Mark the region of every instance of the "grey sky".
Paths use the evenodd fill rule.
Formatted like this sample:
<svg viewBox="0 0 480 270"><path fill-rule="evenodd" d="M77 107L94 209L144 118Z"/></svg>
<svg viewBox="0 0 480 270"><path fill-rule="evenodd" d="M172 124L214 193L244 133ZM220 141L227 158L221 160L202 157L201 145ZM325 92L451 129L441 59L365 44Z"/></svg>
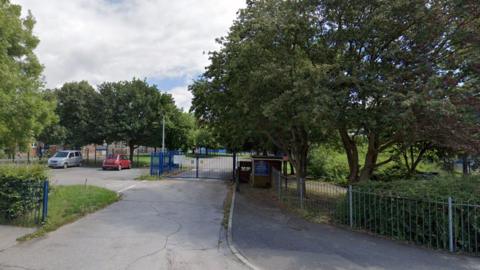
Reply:
<svg viewBox="0 0 480 270"><path fill-rule="evenodd" d="M186 109L190 106L191 95L187 90L187 85L203 71L208 62L208 55L203 53L218 48L215 38L225 35L236 16L237 10L245 5L245 0L129 0L11 0L24 8L24 12L30 9L37 21L35 32L41 42L36 52L45 68L44 75L48 87L57 87L68 81L86 80L95 85L104 81L128 80L134 77L147 78L149 82L158 84L161 89L172 93L178 105Z"/></svg>

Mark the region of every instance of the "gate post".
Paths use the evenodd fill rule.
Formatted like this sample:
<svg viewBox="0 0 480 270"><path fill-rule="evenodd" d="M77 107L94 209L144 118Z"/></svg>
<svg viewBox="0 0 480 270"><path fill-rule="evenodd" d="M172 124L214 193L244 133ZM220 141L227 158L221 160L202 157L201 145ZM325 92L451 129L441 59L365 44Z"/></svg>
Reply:
<svg viewBox="0 0 480 270"><path fill-rule="evenodd" d="M303 211L304 207L304 203L305 191L303 187L304 187L304 179L302 178L299 179L300 183L300 207Z"/></svg>
<svg viewBox="0 0 480 270"><path fill-rule="evenodd" d="M196 178L199 178L199 157L197 154L196 159Z"/></svg>
<svg viewBox="0 0 480 270"><path fill-rule="evenodd" d="M353 229L353 197L352 190L353 192L352 185L349 185L348 188L348 196L349 214L349 224Z"/></svg>
<svg viewBox="0 0 480 270"><path fill-rule="evenodd" d="M450 252L455 252L454 240L453 221L453 204L452 197L449 197L448 200L448 223L449 241L449 248Z"/></svg>
<svg viewBox="0 0 480 270"><path fill-rule="evenodd" d="M236 165L237 161L236 163L237 156L236 158L236 153L234 150L233 155L233 164L232 168L233 167L232 175L233 179L232 177L232 182L235 181L236 177Z"/></svg>
<svg viewBox="0 0 480 270"><path fill-rule="evenodd" d="M158 156L159 160L158 175L159 176L163 174L163 152L161 152L160 154L159 152L159 158Z"/></svg>
<svg viewBox="0 0 480 270"><path fill-rule="evenodd" d="M282 176L280 172L275 170L274 173L275 180L278 196L279 200L281 197L281 178Z"/></svg>
<svg viewBox="0 0 480 270"><path fill-rule="evenodd" d="M42 206L42 223L45 223L48 213L48 198L49 188L49 184L48 180L45 180L43 184L43 196L42 201L43 199Z"/></svg>
<svg viewBox="0 0 480 270"><path fill-rule="evenodd" d="M172 168L172 151L169 151L168 154L168 171L171 172Z"/></svg>
<svg viewBox="0 0 480 270"><path fill-rule="evenodd" d="M154 153L151 153L150 156L151 159L150 164L150 174L151 176L155 175L153 173L153 165Z"/></svg>

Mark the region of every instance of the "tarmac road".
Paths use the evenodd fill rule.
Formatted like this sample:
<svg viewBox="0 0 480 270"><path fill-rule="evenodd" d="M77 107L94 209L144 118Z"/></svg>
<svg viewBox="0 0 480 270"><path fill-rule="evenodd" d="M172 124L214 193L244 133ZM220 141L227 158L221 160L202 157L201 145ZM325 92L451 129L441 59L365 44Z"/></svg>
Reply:
<svg viewBox="0 0 480 270"><path fill-rule="evenodd" d="M127 270L142 269L245 269L244 265L237 260L226 246L225 233L222 225L223 205L227 189L226 184L221 181L197 181L169 180L157 182L136 182L136 186L125 191L123 200L95 213L63 227L43 238L16 245L0 252L0 269L8 270L29 269L63 269L81 270L123 269ZM73 180L61 180L61 174L57 174L60 184L71 184ZM91 180L95 183L109 182L108 178ZM88 172L89 169L80 168L79 170ZM116 189L116 185L107 185ZM131 180L117 180L112 181L132 181Z"/></svg>

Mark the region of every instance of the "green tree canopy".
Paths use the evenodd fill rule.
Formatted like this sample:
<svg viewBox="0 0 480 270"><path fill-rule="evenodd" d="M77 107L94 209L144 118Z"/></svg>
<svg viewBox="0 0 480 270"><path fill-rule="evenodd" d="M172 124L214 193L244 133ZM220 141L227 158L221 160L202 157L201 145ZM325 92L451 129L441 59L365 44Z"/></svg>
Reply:
<svg viewBox="0 0 480 270"><path fill-rule="evenodd" d="M103 107L100 95L87 81L82 81L78 82L73 82L65 83L61 88L50 91L54 96L57 103L56 112L60 120L58 124L48 127L40 138L46 143L59 143L68 145L74 148L78 148L91 143L102 143L102 135L101 123Z"/></svg>
<svg viewBox="0 0 480 270"><path fill-rule="evenodd" d="M168 94L161 93L156 86L148 85L146 81L133 78L133 81L126 81L100 84L99 89L103 102L102 126L104 137L108 142L123 141L127 144L130 150L130 159L133 160L134 151L139 145L161 146L162 126L162 119L164 115L171 121L176 117L179 111L175 106L173 98ZM170 143L175 144L173 135Z"/></svg>
<svg viewBox="0 0 480 270"><path fill-rule="evenodd" d="M0 148L6 148L13 153L17 147L25 148L42 130L46 126L55 120L54 110L55 104L47 100L39 89L42 87L41 74L43 69L34 52L39 42L38 38L33 35L33 29L35 21L31 14L24 18L21 17L21 7L10 3L8 0L1 0L0 5Z"/></svg>
<svg viewBox="0 0 480 270"><path fill-rule="evenodd" d="M218 39L223 48L211 54L211 62L203 76L190 87L194 95L193 108L200 123L204 122L233 144L241 145L251 138L265 138L289 155L299 176L304 176L307 155L310 144L328 139L330 134L337 132L346 151L350 170L349 181L368 180L377 168L394 159L378 160L380 154L397 145L415 145L424 141L434 142L442 147L463 148L471 146L475 138L464 136L470 132L462 132L463 136L447 137L458 129L472 130L478 123L478 110L466 110L462 104L478 100L479 49L478 36L480 19L477 1L444 0L432 1L428 0L356 1L345 0L255 1L247 1L247 8L241 10L227 37ZM367 142L366 156L360 157L357 144ZM441 125L426 124L430 119L444 120ZM363 158L363 167L358 161ZM458 140L453 147L452 140Z"/></svg>
<svg viewBox="0 0 480 270"><path fill-rule="evenodd" d="M194 95L193 107L197 116L201 122L205 122L223 137L238 146L257 141L262 138L271 142L278 148L289 155L299 177L305 177L308 151L312 143L326 139L326 112L321 105L327 100L322 94L322 85L330 68L318 54L321 48L316 40L311 38L315 33L315 25L310 23L316 19L316 6L308 1L249 1L247 8L240 11L238 19L234 23L228 36L219 40L224 48L211 54L211 64L201 79L190 87Z"/></svg>

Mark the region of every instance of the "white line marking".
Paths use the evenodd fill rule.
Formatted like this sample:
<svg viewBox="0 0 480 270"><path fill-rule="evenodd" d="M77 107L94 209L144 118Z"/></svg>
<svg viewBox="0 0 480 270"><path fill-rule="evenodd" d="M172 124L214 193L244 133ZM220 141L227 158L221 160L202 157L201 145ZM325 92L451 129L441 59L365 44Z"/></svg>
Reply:
<svg viewBox="0 0 480 270"><path fill-rule="evenodd" d="M129 186L118 191L116 192L118 193L122 193L130 189L135 187L136 185L137 184L132 184L134 185Z"/></svg>

